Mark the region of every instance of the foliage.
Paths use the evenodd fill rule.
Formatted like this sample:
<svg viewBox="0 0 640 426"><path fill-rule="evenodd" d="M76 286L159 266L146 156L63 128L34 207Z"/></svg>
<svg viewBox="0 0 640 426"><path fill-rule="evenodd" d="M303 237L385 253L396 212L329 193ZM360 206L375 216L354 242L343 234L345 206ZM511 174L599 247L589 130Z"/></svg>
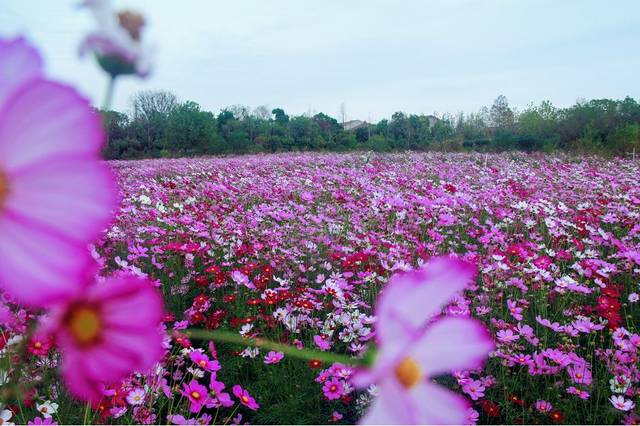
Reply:
<svg viewBox="0 0 640 426"><path fill-rule="evenodd" d="M265 105L252 109L239 105L233 105L222 110L215 116L192 101L180 102L168 92L142 92L133 97L133 112L130 116L114 111L105 111L108 134L108 143L103 153L107 159L123 159L148 157L295 151L345 151L357 149L370 149L377 152L409 150L420 151L436 150L456 151L460 150L493 151L521 150L527 152L565 150L577 153L591 153L626 156L639 146L640 104L630 97L620 100L600 99L579 102L568 108L558 108L548 101L530 105L520 112L511 108L505 96L499 96L490 108L483 107L476 113L449 115L420 115L395 112L390 119L384 119L375 124L366 124L346 132L336 119L324 114L290 116L281 108L268 109Z"/></svg>

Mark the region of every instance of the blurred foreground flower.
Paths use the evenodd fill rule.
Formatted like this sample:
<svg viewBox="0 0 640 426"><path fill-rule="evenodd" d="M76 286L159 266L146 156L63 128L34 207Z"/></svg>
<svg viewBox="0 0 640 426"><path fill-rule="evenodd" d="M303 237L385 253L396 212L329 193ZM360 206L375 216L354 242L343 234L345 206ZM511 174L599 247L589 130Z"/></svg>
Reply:
<svg viewBox="0 0 640 426"><path fill-rule="evenodd" d="M162 297L152 283L147 280L130 276L118 276L90 285L77 297L51 310L51 315L45 329L55 335L63 356L62 374L72 395L96 404L103 395L104 384L110 385L119 381L135 371L143 371L151 367L163 357L164 350L162 346L163 334L160 330L163 308Z"/></svg>
<svg viewBox="0 0 640 426"><path fill-rule="evenodd" d="M142 43L142 30L145 24L144 17L136 12L124 11L118 13L114 11L110 0L85 0L82 5L90 9L97 21L97 29L86 36L80 47L80 53L93 52L96 56L99 65L114 78L120 75L136 74L144 78L150 71L149 48Z"/></svg>
<svg viewBox="0 0 640 426"><path fill-rule="evenodd" d="M439 314L442 307L446 304L472 280L474 273L473 267L460 261L442 257L432 260L426 268L394 276L380 296L376 310L379 351L372 369L358 372L352 381L359 387L364 387L372 383L378 383L380 393L361 422L365 424L464 424L467 419L468 404L465 399L431 382L429 378L460 369L478 368L494 346L488 333L480 322L469 318L446 317L430 322L433 317Z"/></svg>
<svg viewBox="0 0 640 426"><path fill-rule="evenodd" d="M0 286L22 303L38 306L44 306L59 302L77 293L85 279L86 266L93 262L87 247L107 225L117 204L117 191L114 179L107 166L99 161L99 151L103 142L103 134L100 119L90 108L86 100L69 87L46 79L42 74L42 61L38 52L22 38L11 40L0 40Z"/></svg>

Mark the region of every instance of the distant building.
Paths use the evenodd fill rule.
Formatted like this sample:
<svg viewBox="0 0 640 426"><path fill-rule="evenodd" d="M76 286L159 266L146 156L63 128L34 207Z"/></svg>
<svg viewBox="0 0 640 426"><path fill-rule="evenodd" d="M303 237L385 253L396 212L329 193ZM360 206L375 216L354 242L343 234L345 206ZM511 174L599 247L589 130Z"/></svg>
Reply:
<svg viewBox="0 0 640 426"><path fill-rule="evenodd" d="M344 123L343 124L343 129L347 131L354 130L358 129L358 128L367 126L368 124L367 122L360 120L351 120Z"/></svg>

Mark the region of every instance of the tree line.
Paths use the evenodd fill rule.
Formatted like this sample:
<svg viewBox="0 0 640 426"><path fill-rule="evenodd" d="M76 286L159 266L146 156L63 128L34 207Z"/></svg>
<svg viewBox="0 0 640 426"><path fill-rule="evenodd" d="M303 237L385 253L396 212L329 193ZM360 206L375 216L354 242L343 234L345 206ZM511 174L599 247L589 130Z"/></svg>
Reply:
<svg viewBox="0 0 640 426"><path fill-rule="evenodd" d="M556 150L584 153L625 156L636 150L640 153L640 104L630 96L622 100L600 99L579 101L569 108L557 108L548 100L520 111L509 106L506 96L498 96L491 107L483 107L476 113L421 115L398 112L376 123L353 122L344 124L324 113L290 116L281 108L231 106L223 109L217 114L204 110L194 101L180 102L173 94L163 91L144 91L132 97L132 111L128 114L115 111L102 111L107 133L104 158L119 159L295 151L332 151L371 150L380 152L404 150L485 151L489 152L513 150L550 152Z"/></svg>

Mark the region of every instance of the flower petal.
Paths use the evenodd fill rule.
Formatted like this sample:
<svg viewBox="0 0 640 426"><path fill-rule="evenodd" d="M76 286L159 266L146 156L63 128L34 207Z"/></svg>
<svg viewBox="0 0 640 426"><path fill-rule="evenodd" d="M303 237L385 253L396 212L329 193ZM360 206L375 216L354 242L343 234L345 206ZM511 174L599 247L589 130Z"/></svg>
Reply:
<svg viewBox="0 0 640 426"><path fill-rule="evenodd" d="M429 326L422 337L412 349L409 356L419 361L424 370L425 374L429 377L459 369L470 369L479 367L488 354L494 347L494 343L486 329L479 321L468 318L446 317Z"/></svg>
<svg viewBox="0 0 640 426"><path fill-rule="evenodd" d="M85 283L90 266L94 263L87 248L73 243L61 236L32 226L6 213L0 216L0 286L22 303L40 307L50 305L75 295Z"/></svg>
<svg viewBox="0 0 640 426"><path fill-rule="evenodd" d="M48 161L40 165L23 169L19 174L9 175L10 191L4 207L27 221L49 228L85 246L99 236L100 232L107 226L117 205L117 188L112 174L106 165L94 160L80 157Z"/></svg>
<svg viewBox="0 0 640 426"><path fill-rule="evenodd" d="M40 76L42 69L42 60L37 50L28 43L22 38L18 38L11 40L0 40L0 109L12 94L21 86L30 80Z"/></svg>
<svg viewBox="0 0 640 426"><path fill-rule="evenodd" d="M426 382L421 384L411 391L410 395L417 413L417 418L415 424L465 424L467 420L467 410L469 406L468 402L462 397L436 384Z"/></svg>
<svg viewBox="0 0 640 426"><path fill-rule="evenodd" d="M441 308L446 304L472 280L475 270L473 266L462 261L446 257L440 257L432 260L425 268L392 277L379 298L376 314L378 318L377 329L381 343L386 345L390 339L392 345L402 330L408 331L412 329L418 330L432 317L440 312Z"/></svg>
<svg viewBox="0 0 640 426"><path fill-rule="evenodd" d="M415 409L407 393L393 378L384 382L380 386L380 394L373 402L364 417L360 420L359 424L415 424Z"/></svg>
<svg viewBox="0 0 640 426"><path fill-rule="evenodd" d="M98 153L103 141L103 132L99 115L92 111L87 101L71 88L54 82L36 79L23 86L12 94L0 110L0 169L9 174L18 173L23 167L49 161L55 158L80 157L86 156L87 160L98 158Z"/></svg>

